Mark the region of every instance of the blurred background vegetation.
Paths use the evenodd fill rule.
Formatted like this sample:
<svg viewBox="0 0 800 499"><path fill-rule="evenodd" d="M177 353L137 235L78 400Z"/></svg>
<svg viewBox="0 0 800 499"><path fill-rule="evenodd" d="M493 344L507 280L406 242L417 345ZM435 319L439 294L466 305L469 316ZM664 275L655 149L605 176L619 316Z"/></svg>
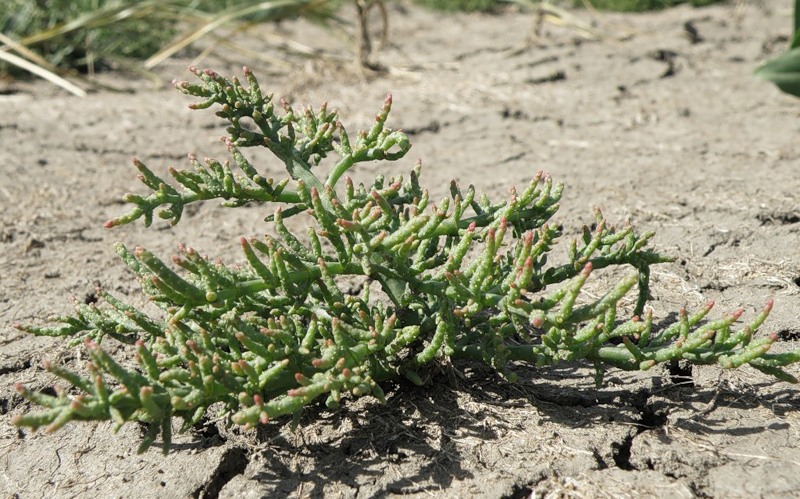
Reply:
<svg viewBox="0 0 800 499"><path fill-rule="evenodd" d="M271 0L265 1L243 0L0 0L0 74L18 76L34 66L53 73L75 72L88 73L118 67L133 69L149 68L201 38L215 37L217 28L225 26L234 30L244 31L259 23L301 17L326 22L332 20L343 0ZM20 58L28 64L21 65Z"/></svg>
<svg viewBox="0 0 800 499"><path fill-rule="evenodd" d="M355 25L357 20L343 19L338 15L341 5L354 1L361 7L357 11L378 3L385 17L385 4L392 0L67 0L0 0L0 75L18 76L32 72L56 82L58 74L92 73L111 68L148 69L202 38L215 38L214 43L229 43L225 35L245 30L259 23L281 20L300 16L330 25ZM592 7L601 10L634 11L661 9L683 3L701 6L726 0L413 0L424 6L443 11L490 11L504 8L513 2L535 8L542 5ZM217 35L217 29L223 26L228 30ZM350 33L358 33L359 29L350 29Z"/></svg>
<svg viewBox="0 0 800 499"><path fill-rule="evenodd" d="M663 9L681 4L690 4L693 6L700 7L723 2L726 0L590 0L591 5L598 10L605 10L627 12L637 12ZM585 4L580 0L572 0L576 6Z"/></svg>
<svg viewBox="0 0 800 499"><path fill-rule="evenodd" d="M723 2L727 0L574 0L557 2L552 0L550 3L557 4L571 5L575 7L591 7L598 10L602 10L626 12L636 12L658 10L686 3L696 6L703 6ZM486 11L501 8L509 3L507 0L414 0L416 3L439 10L448 11Z"/></svg>
<svg viewBox="0 0 800 499"><path fill-rule="evenodd" d="M72 67L86 67L90 59L95 59L100 63L122 57L140 59L151 55L174 36L174 21L154 6L148 6L135 12L124 14L110 10L102 15L96 15L100 11L117 2L96 0L54 0L48 1L26 0L5 0L5 7L0 15L0 32L23 45L55 66Z"/></svg>

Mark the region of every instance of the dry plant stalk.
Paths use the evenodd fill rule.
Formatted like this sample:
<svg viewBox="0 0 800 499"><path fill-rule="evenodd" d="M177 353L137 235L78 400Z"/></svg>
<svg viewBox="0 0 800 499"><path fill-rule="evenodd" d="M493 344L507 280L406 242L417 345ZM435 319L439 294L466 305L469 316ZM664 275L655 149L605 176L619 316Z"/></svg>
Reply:
<svg viewBox="0 0 800 499"><path fill-rule="evenodd" d="M77 305L76 314L48 327L17 326L34 334L68 337L73 344L83 342L90 358L87 373L49 364L44 367L73 386L53 396L16 386L21 395L45 410L15 417L15 425L53 431L74 420L113 420L118 427L131 420L145 423L150 427L139 449L144 451L160 436L165 453L170 447L173 417L183 419L182 432L197 423L212 406L221 407L232 423L249 427L298 411L322 398L331 409L348 396L370 395L384 401L381 382L403 377L421 385L424 366L457 358L485 362L513 382L512 364L543 366L581 359L595 364L598 384L606 367L647 371L658 364L679 359L731 368L748 365L786 381L797 381L780 367L800 360L800 352L769 354L777 335L755 336L771 309L771 302L747 325L736 327L741 311L714 321L704 321L713 304L691 314L682 309L676 323L658 329L645 309L651 265L670 260L646 248L652 233L638 234L629 225L616 230L596 211L596 225L570 246L566 263L552 264L548 258L562 231L552 222L563 188L541 171L521 192L511 188L508 200L497 202L451 182L450 195L434 205L419 183L419 163L407 178L378 176L372 186L356 185L345 173L360 162L401 159L411 147L405 134L385 126L393 102L388 96L371 129L351 137L329 108L297 110L262 93L254 75L245 67L246 87L238 80L191 68L200 83L178 82L178 90L201 99L192 109L220 106L216 114L230 123L225 141L240 175L226 162L191 160L192 170L169 170L178 186L171 185L136 160L140 180L153 191L148 195L126 195L131 211L106 223L108 228L142 219L149 226L155 216L178 223L186 204L216 198L233 207L255 202L277 206L269 219L279 238L240 240L248 266L234 267L209 261L190 248L181 247L172 267L144 248L115 247L123 261L138 277L145 293L164 313L154 318L101 290L101 304ZM290 178L279 181L263 177L239 150L256 146L267 147L286 167ZM632 271L596 300L587 299L581 288L598 268L629 266ZM134 346L138 368L126 368L99 345L106 336ZM304 237L291 232L283 221L304 212L314 221ZM620 300L634 292L637 304L632 318L619 318ZM358 292L346 291L342 280L366 282ZM370 282L380 287L382 296L370 298ZM332 165L322 176L322 162Z"/></svg>

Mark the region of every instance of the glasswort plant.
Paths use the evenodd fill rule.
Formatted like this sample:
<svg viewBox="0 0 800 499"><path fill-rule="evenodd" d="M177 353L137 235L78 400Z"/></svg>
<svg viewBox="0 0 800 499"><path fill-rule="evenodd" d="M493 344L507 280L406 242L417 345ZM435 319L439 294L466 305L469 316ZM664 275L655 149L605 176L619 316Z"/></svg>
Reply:
<svg viewBox="0 0 800 499"><path fill-rule="evenodd" d="M554 265L550 257L562 230L552 222L563 188L540 171L525 188L498 202L452 182L449 196L434 204L420 184L420 164L406 177L376 178L371 186L357 185L345 174L361 162L401 159L411 147L405 133L386 127L392 103L389 95L370 129L351 136L328 106L298 110L263 93L253 74L245 67L246 87L237 79L191 68L200 83L178 82L177 89L200 100L192 109L218 108L217 115L229 122L225 140L238 173L227 163L190 157L192 169L171 171L175 187L135 160L141 181L152 191L146 195L127 194L130 212L105 223L108 228L142 219L149 226L155 216L178 223L187 204L217 198L234 207L256 202L275 207L268 219L278 237L240 239L247 265L238 267L215 263L182 245L170 266L146 249L116 245L116 252L140 280L143 291L162 312L155 318L102 290L100 304L78 304L75 314L47 327L17 326L34 334L68 337L72 344L83 342L90 359L86 373L47 363L45 368L74 387L51 395L16 386L22 396L45 409L15 417L15 425L53 431L75 420L142 421L149 428L139 450L144 451L160 436L165 453L170 447L173 417L183 420L182 432L198 422L211 406L220 407L234 424L250 427L299 411L321 398L332 409L351 396L371 395L383 401L382 382L403 377L422 385L425 366L457 358L485 362L513 382L513 367L553 365L563 361L585 360L594 364L599 384L605 369L646 370L673 359L736 368L746 364L785 381L797 381L781 368L800 359L800 352L768 353L778 336L755 334L771 310L771 302L747 325L736 327L741 311L714 321L704 321L713 304L691 314L682 309L675 324L657 328L645 306L649 296L650 267L670 259L646 248L652 233L638 234L628 225L620 229L610 226L598 209L595 225L569 246L566 262ZM243 147L267 147L285 166L290 178L278 181L263 176L242 154ZM597 300L581 292L595 270L617 267L631 270ZM126 367L100 347L106 335L133 346L138 367ZM306 234L292 233L285 220L303 214L311 221ZM624 320L622 300L630 294L636 298L632 315Z"/></svg>

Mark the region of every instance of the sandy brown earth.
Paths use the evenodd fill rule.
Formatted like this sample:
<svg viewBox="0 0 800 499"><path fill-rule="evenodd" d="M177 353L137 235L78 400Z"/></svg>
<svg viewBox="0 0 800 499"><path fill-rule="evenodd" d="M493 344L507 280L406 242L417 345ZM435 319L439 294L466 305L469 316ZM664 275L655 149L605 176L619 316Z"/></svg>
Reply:
<svg viewBox="0 0 800 499"><path fill-rule="evenodd" d="M183 164L187 152L224 158L223 125L210 113L188 111L188 99L169 88L171 78L185 78L189 54L160 68L161 85L114 74L99 76L102 81L126 92L103 90L78 99L42 83L6 82L0 89L0 490L7 497L379 497L398 495L423 497L791 497L800 487L800 390L750 370L694 369L691 383L674 384L664 370L642 374L612 371L598 390L586 365L521 370L521 382L512 386L481 366L457 363L424 390L401 384L387 386L388 404L364 398L336 412L309 409L296 433L285 420L246 434L215 421L177 438L173 452L165 459L156 448L136 456L141 430L130 424L114 437L109 424L77 424L52 435L17 430L9 419L31 408L13 389L15 381L42 390L56 381L40 367L42 360L80 366L86 354L55 339L28 337L11 326L70 312L70 298L89 300L98 285L140 304L136 281L116 259L111 242L142 245L165 257L182 241L214 257L237 260L237 238L264 231L260 207L231 210L205 205L173 229L135 225L105 231L102 222L126 209L119 201L124 192L142 192L129 161L134 154L157 171ZM234 54L202 62L230 76L246 61L266 87L296 103L332 102L352 128L366 126L389 90L394 96L393 127L407 129L414 145L401 170L423 158L423 183L442 195L452 177L498 196L543 168L567 185L559 218L568 238L593 219L592 208L599 205L610 220L656 231L654 247L678 259L655 270L653 309L660 318L716 299L716 317L742 307L749 318L771 297L776 308L760 335L776 331L793 346L800 335L800 181L799 102L751 75L755 66L787 45L792 1L750 1L701 9L681 8L646 15L575 15L592 22L600 38L585 40L577 30L546 24L540 38L526 45L535 18L529 13L442 16L411 6L392 4L390 42L374 59L390 67L388 75L364 74L348 63L292 58L289 68ZM336 55L352 49L344 34L298 21L279 26L280 35ZM254 156L264 171L280 175L280 167L260 152ZM690 21L703 40L693 44L684 25ZM259 53L275 53L274 45L252 42ZM365 179L387 165L365 166Z"/></svg>

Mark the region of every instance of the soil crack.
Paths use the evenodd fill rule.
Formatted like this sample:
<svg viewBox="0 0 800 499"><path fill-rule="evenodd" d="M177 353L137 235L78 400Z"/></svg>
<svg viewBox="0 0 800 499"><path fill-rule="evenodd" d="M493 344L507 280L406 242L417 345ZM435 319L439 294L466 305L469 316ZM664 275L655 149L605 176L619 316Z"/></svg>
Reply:
<svg viewBox="0 0 800 499"><path fill-rule="evenodd" d="M658 410L648 403L649 398L639 403L634 399L634 407L639 411L640 415L639 420L635 422L636 427L636 431L629 434L620 442L612 443L612 457L617 467L623 470L629 471L639 469L630 461L633 442L636 437L644 432L660 428L667 424L668 418L667 412L662 410Z"/></svg>
<svg viewBox="0 0 800 499"><path fill-rule="evenodd" d="M217 499L224 486L234 478L239 475L243 474L249 462L249 457L245 448L239 447L233 447L226 450L221 457L218 465L207 482L193 492L191 496L195 499Z"/></svg>
<svg viewBox="0 0 800 499"><path fill-rule="evenodd" d="M535 490L529 486L525 486L519 485L515 485L510 495L504 496L503 495L503 499L522 499L532 497Z"/></svg>
<svg viewBox="0 0 800 499"><path fill-rule="evenodd" d="M30 368L32 364L31 359L17 359L11 364L4 365L0 365L0 376L3 375L19 372Z"/></svg>

